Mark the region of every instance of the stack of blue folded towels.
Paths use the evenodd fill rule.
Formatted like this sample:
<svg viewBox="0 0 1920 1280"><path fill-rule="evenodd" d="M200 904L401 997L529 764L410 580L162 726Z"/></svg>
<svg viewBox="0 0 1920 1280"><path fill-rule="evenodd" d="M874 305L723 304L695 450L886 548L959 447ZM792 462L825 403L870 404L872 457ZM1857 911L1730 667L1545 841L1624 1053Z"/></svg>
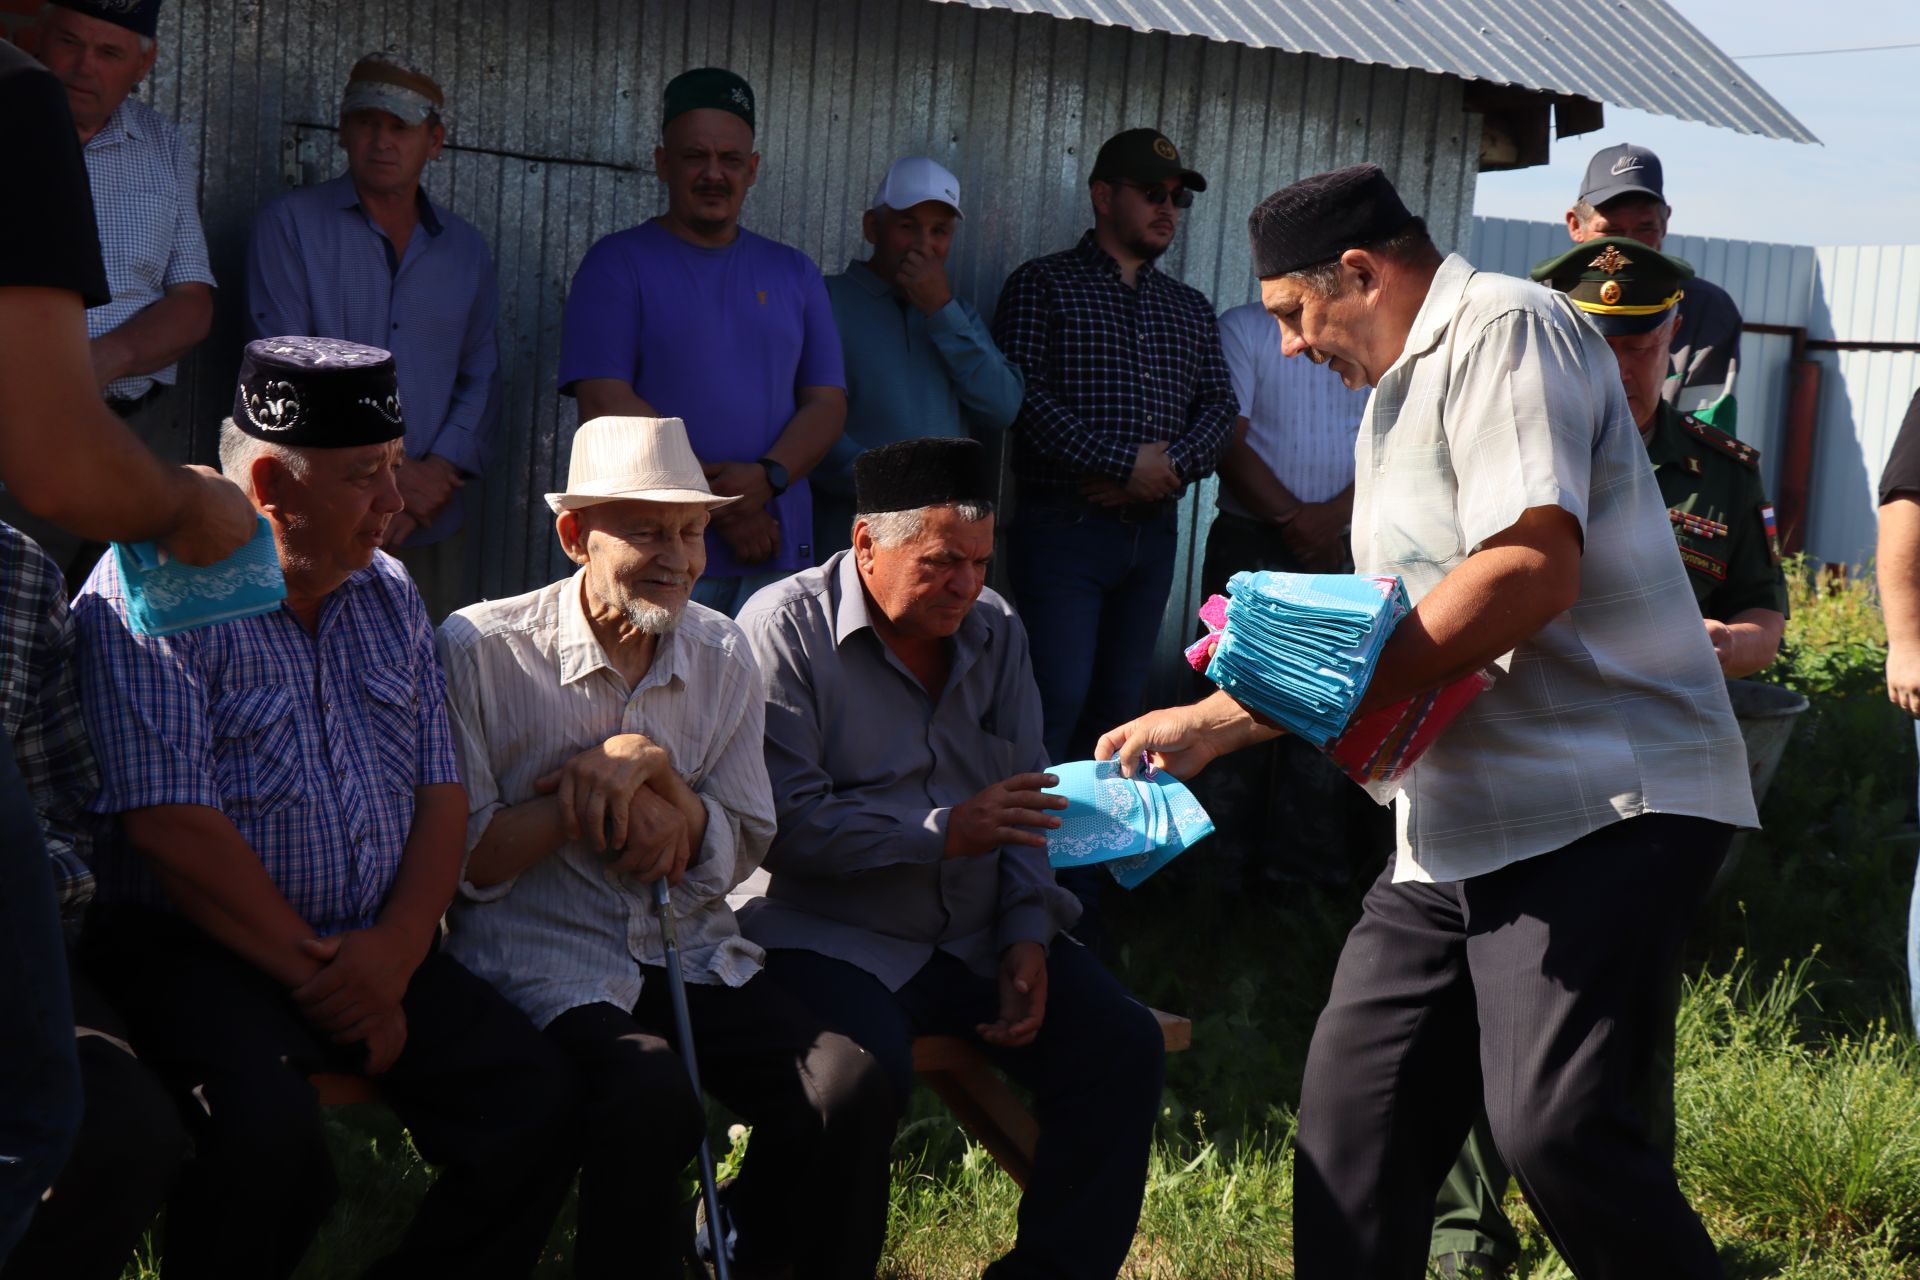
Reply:
<svg viewBox="0 0 1920 1280"><path fill-rule="evenodd" d="M1230 579L1225 631L1206 670L1207 676L1235 698L1316 747L1324 747L1344 730L1370 683L1388 635L1410 608L1403 585L1397 577L1273 572L1240 572Z"/></svg>

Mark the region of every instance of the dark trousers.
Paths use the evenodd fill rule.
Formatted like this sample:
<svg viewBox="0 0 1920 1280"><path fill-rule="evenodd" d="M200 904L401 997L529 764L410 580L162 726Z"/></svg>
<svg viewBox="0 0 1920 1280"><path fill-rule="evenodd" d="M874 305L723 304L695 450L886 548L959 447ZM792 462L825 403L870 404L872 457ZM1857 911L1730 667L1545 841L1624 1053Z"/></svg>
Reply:
<svg viewBox="0 0 1920 1280"><path fill-rule="evenodd" d="M73 973L74 1026L86 1109L75 1146L28 1231L0 1273L0 1280L117 1280L164 1203L180 1169L191 1153L191 1142L182 1117L160 1079L130 1050L125 1022L84 974Z"/></svg>
<svg viewBox="0 0 1920 1280"><path fill-rule="evenodd" d="M849 1038L826 1030L820 1020L763 974L739 988L690 983L686 990L702 1084L753 1127L741 1172L723 1194L724 1240L730 1259L743 1268L791 1267L799 1280L857 1280L874 1274L885 1241L889 1158L896 1113L876 1061ZM640 1000L631 1014L605 1002L577 1007L550 1022L546 1033L578 1066L586 1093L575 1275L583 1277L678 1277L687 1242L678 1181L705 1130L705 1113L681 1063L665 972L647 965Z"/></svg>
<svg viewBox="0 0 1920 1280"><path fill-rule="evenodd" d="M995 1064L1032 1092L1039 1133L1032 1176L1020 1203L1016 1247L987 1271L996 1280L1044 1276L1111 1280L1126 1258L1139 1216L1162 1078L1163 1036L1154 1017L1083 947L1063 935L1050 946L1046 1018L1034 1043L1016 1050L987 1049ZM923 1033L975 1036L974 1027L998 1017L998 981L972 973L960 960L940 952L896 992L855 965L806 951L783 949L770 952L767 969L835 1026L872 1051L891 1080L895 1104L903 1111L913 1086L912 1040ZM871 1193L884 1213L885 1187Z"/></svg>
<svg viewBox="0 0 1920 1280"><path fill-rule="evenodd" d="M305 1022L281 986L177 917L125 909L100 919L83 941L82 965L127 1015L136 1049L167 1085L189 1121L197 1149L168 1204L164 1257L166 1277L280 1277L292 1273L328 1213L337 1191L310 1073L356 1069L364 1055L359 1046L337 1047ZM375 1276L523 1277L536 1262L575 1166L575 1085L569 1064L503 996L436 948L417 969L403 998L408 1034L403 1052L378 1085L424 1158L441 1168L396 1252L368 1272Z"/></svg>
<svg viewBox="0 0 1920 1280"><path fill-rule="evenodd" d="M1131 510L1120 514L1077 500L1042 501L1023 496L1007 541L1009 577L1029 640L1032 669L1041 694L1044 745L1050 762L1089 759L1101 734L1141 713L1155 643L1171 589L1178 538L1174 502L1155 504L1145 516ZM1104 953L1107 943L1100 900L1112 878L1103 868L1066 870L1058 878L1084 905L1076 933Z"/></svg>
<svg viewBox="0 0 1920 1280"><path fill-rule="evenodd" d="M51 874L31 797L16 767L10 737L0 733L0 1262L4 1262L24 1233L44 1193L61 1168L80 1124L82 1105L64 948Z"/></svg>
<svg viewBox="0 0 1920 1280"><path fill-rule="evenodd" d="M1213 857L1227 856L1240 864L1243 880L1250 885L1271 879L1347 884L1359 867L1372 868L1394 845L1392 810L1377 804L1314 747L1290 735L1218 759L1193 781L1194 790L1217 824ZM1209 529L1202 575L1202 598L1225 593L1228 579L1240 571L1305 572L1286 545L1279 527L1222 511ZM1204 694L1216 686L1199 676L1196 687Z"/></svg>
<svg viewBox="0 0 1920 1280"><path fill-rule="evenodd" d="M1730 829L1698 818L1649 815L1614 823L1569 845L1468 880L1444 884L1391 883L1391 868L1374 884L1343 950L1329 1001L1316 1026L1303 1084L1296 1162L1296 1275L1303 1280L1412 1280L1424 1272L1436 1192L1482 1105L1495 1143L1556 1248L1583 1280L1644 1276L1652 1259L1662 1275L1691 1280L1721 1275L1712 1242L1677 1187L1670 1158L1652 1136L1645 1087L1653 1059L1672 1032L1668 990L1683 940L1725 851Z"/></svg>

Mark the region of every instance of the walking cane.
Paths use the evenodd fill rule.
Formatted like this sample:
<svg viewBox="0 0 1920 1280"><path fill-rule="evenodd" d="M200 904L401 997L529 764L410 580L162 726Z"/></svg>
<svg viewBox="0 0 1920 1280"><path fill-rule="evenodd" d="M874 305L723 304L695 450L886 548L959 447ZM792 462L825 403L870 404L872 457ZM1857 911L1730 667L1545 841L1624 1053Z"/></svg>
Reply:
<svg viewBox="0 0 1920 1280"><path fill-rule="evenodd" d="M691 1082L696 1100L705 1108L698 1070L683 972L677 941L677 929L667 881L662 877L653 882L654 905L662 930L667 977L682 1061ZM707 1234L717 1280L730 1280L730 1269L721 1238L719 1202L715 1169L706 1135L703 1109L701 1118L702 1133L698 1153L699 1173L706 1214Z"/></svg>

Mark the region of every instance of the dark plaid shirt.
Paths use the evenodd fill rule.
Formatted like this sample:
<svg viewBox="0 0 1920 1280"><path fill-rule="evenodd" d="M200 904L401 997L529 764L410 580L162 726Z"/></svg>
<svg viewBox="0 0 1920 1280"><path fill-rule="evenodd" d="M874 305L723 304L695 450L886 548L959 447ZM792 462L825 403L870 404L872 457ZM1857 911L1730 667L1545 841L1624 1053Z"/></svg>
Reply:
<svg viewBox="0 0 1920 1280"><path fill-rule="evenodd" d="M0 726L8 736L40 822L63 917L74 918L94 895L94 878L88 864L96 820L86 811L98 788L98 771L87 733L78 689L77 636L60 571L36 543L9 525L0 522Z"/></svg>
<svg viewBox="0 0 1920 1280"><path fill-rule="evenodd" d="M993 327L996 344L1025 373L1026 394L1013 428L1013 469L1026 489L1071 490L1087 475L1128 480L1139 445L1166 440L1172 462L1186 483L1211 474L1227 444L1237 408L1211 304L1204 295L1147 265L1140 269L1133 289L1123 284L1119 264L1098 246L1090 230L1073 249L1029 261L1012 272L1000 297Z"/></svg>

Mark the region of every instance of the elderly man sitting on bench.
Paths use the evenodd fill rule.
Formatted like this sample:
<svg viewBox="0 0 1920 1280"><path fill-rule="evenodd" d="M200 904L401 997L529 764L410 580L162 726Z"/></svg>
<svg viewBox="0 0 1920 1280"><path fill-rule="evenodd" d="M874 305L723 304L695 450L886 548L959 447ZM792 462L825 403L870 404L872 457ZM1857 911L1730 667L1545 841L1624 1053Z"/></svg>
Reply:
<svg viewBox="0 0 1920 1280"><path fill-rule="evenodd" d="M756 594L739 617L767 684L765 751L780 826L740 916L747 936L768 949L767 972L880 1059L902 1111L911 1092L913 1037L941 1033L976 1037L1006 1072L1033 1090L1041 1136L1013 1250L987 1271L996 1280L1030 1276L1113 1277L1124 1262L1140 1210L1161 1079L1163 1037L1155 1016L1064 931L1079 915L1076 900L1055 884L1044 848L1063 800L1047 795L1040 704L1023 628L1006 602L983 584L993 544L992 474L985 448L967 439L923 439L882 446L856 460L853 548ZM879 1222L888 1211L884 1170L848 1189Z"/></svg>
<svg viewBox="0 0 1920 1280"><path fill-rule="evenodd" d="M271 523L287 593L276 609L162 637L136 632L114 554L99 561L73 608L81 633L83 707L103 777L95 811L118 814L133 856L101 856L99 904L80 961L130 1021L133 1045L169 1088L192 1128L197 1150L167 1204L164 1251L167 1276L271 1279L293 1273L336 1193L311 1073L356 1071L373 1075L425 1158L443 1167L395 1252L369 1275L507 1277L531 1272L572 1175L573 1077L564 1059L504 997L441 950L438 927L458 878L465 809L426 609L402 566L379 550L390 518L403 507L395 479L404 430L392 356L380 349L320 337L258 340L247 347L232 419L222 425L221 464Z"/></svg>

